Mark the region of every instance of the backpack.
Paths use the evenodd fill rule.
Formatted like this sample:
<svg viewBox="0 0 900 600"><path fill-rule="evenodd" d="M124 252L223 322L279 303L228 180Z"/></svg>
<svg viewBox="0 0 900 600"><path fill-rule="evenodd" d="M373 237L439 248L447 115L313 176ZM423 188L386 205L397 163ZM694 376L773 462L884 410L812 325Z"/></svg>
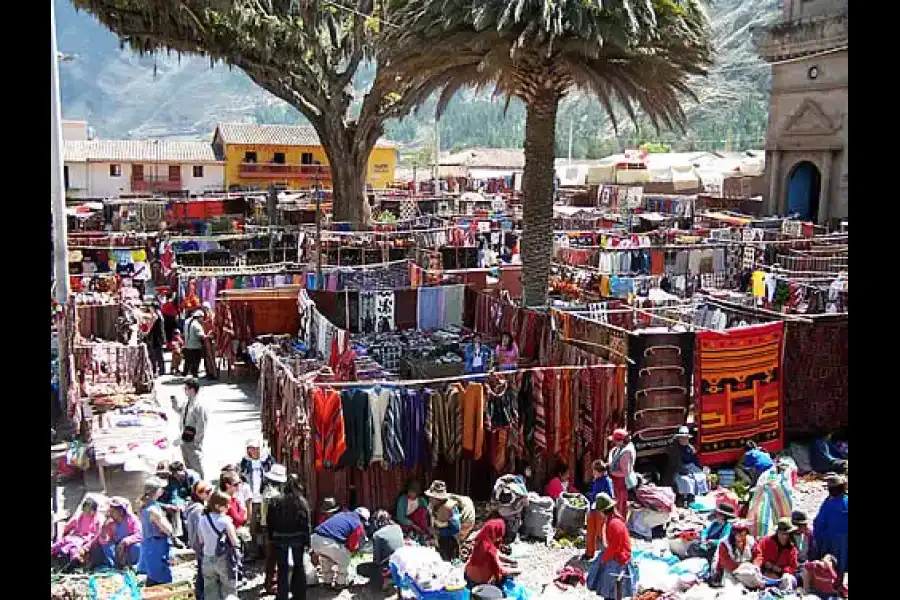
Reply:
<svg viewBox="0 0 900 600"><path fill-rule="evenodd" d="M217 558L225 557L228 563L229 569L234 577L237 578L238 574L242 567L242 557L240 549L234 546L228 538L225 530L219 531L214 524L210 514L207 512L205 515L210 526L218 537L215 552Z"/></svg>

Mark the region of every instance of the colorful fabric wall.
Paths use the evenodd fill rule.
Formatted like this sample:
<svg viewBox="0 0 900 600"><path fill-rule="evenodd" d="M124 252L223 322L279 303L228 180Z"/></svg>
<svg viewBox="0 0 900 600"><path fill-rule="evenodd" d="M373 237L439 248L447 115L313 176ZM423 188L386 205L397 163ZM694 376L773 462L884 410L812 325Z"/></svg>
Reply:
<svg viewBox="0 0 900 600"><path fill-rule="evenodd" d="M793 321L787 323L785 329L785 340L784 367L787 374L784 385L785 413L785 431L792 435L807 435L849 427L848 383L849 357L848 353L849 335L849 321L847 317L819 317L811 324Z"/></svg>
<svg viewBox="0 0 900 600"><path fill-rule="evenodd" d="M771 452L781 451L784 443L783 349L784 335L784 322L778 322L730 330L726 333L706 331L697 333L694 370L695 399L698 415L698 453L703 464L715 465L739 460L742 455L744 442L752 439Z"/></svg>

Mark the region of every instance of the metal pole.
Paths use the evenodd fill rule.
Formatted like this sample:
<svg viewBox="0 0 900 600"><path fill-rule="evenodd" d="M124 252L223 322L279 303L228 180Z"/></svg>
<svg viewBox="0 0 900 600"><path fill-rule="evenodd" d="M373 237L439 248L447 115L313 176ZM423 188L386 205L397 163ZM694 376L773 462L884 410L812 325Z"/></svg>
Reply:
<svg viewBox="0 0 900 600"><path fill-rule="evenodd" d="M64 169L62 150L62 121L59 88L58 56L55 26L55 15L54 2L50 1L51 13L51 205L53 229L53 247L55 290L55 300L65 309L70 293L70 288L67 249L67 224L65 208ZM66 327L64 320L58 330L58 351L60 408L67 414L66 402L68 385L67 376L67 361Z"/></svg>
<svg viewBox="0 0 900 600"><path fill-rule="evenodd" d="M570 121L569 133L568 148L568 163L571 164L573 157L573 141L574 121L573 117Z"/></svg>
<svg viewBox="0 0 900 600"><path fill-rule="evenodd" d="M321 243L321 194L319 184L319 175L317 170L316 175L315 195L316 217L316 245L317 249L316 258L316 289L322 289L322 253L323 251Z"/></svg>
<svg viewBox="0 0 900 600"><path fill-rule="evenodd" d="M440 161L440 133L439 120L436 116L435 122L435 126L434 171L435 193L439 198L441 196L439 183L440 175L440 169L439 165Z"/></svg>

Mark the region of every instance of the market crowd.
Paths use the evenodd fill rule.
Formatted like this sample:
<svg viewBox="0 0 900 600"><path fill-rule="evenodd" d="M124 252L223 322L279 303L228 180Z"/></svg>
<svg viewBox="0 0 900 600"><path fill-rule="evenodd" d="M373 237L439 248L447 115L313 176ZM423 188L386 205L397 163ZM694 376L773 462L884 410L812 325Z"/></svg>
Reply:
<svg viewBox="0 0 900 600"><path fill-rule="evenodd" d="M88 498L50 551L58 558L93 567L133 567L147 576L147 586L172 582L172 547L191 547L197 555L196 598L217 600L235 597L246 558L265 560L265 586L280 600L304 598L309 582L341 587L351 584L351 560L360 551L372 552L369 576L388 588L398 580L390 567L391 556L410 544L433 547L443 561L461 565L462 585L475 589L479 598L501 598L513 586L520 567L510 555L511 544L521 536L548 540L563 535L584 536L587 574L568 566L559 581L582 582L604 599L633 596L637 593L631 514L642 498L675 498L684 507L711 493L714 485L700 467L686 426L679 429L669 448L669 468L659 489L635 472L636 451L627 430L617 428L610 437L612 448L606 460L595 460L583 493L574 487L569 465L560 465L541 493L529 488L525 475L502 475L495 480L488 519L478 524L472 498L449 490L445 482L434 479L427 488L412 479L398 497L392 513L355 505L342 506L327 497L314 510L308 502L302 481L266 453L259 439L247 440L245 455L210 478L201 471L207 414L196 379L188 379L184 385L187 402L172 401L182 420L181 461L159 463L156 474L146 480L138 506L121 497L110 498L102 520L99 503ZM702 558L707 567L702 577L712 585L792 590L801 586L825 599L847 594L843 579L848 570L848 492L846 455L825 436L811 446L815 466L830 469L825 478L829 493L813 522L778 499L779 490L791 488L795 474L789 464L751 443L736 470L754 486L749 501L734 503L721 494L705 526L683 547L680 558ZM463 567L463 546L470 548Z"/></svg>

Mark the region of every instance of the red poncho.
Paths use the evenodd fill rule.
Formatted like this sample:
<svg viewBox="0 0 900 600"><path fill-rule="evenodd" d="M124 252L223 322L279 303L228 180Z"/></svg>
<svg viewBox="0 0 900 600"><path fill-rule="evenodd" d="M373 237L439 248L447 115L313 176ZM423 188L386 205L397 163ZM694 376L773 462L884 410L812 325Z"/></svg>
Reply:
<svg viewBox="0 0 900 600"><path fill-rule="evenodd" d="M472 553L466 565L465 572L468 579L477 584L487 584L500 579L504 574L499 560L497 544L501 542L505 533L505 522L501 519L492 519L486 522L476 538Z"/></svg>

